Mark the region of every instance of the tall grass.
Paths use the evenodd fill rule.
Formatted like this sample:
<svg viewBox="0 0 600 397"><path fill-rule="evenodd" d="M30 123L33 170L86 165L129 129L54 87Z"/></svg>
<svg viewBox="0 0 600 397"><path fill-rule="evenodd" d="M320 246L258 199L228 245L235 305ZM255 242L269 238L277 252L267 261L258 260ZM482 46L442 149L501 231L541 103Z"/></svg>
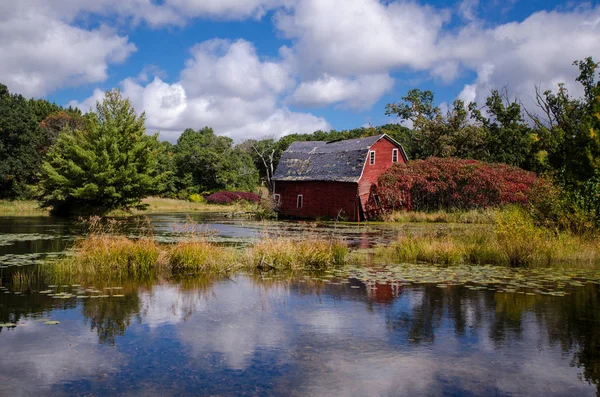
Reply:
<svg viewBox="0 0 600 397"><path fill-rule="evenodd" d="M321 269L344 264L348 254L348 248L346 244L338 240L319 240L315 239L297 240L286 238L271 239L267 238L251 247L246 251L244 261L247 267L267 266L279 269L297 269L302 268Z"/></svg>
<svg viewBox="0 0 600 397"><path fill-rule="evenodd" d="M160 247L150 238L143 238L136 241L123 236L93 235L77 242L75 246L75 254L60 261L55 264L64 272L74 273L86 277L104 276L108 277L129 278L145 277L150 273L157 270L163 262L159 260L162 254Z"/></svg>
<svg viewBox="0 0 600 397"><path fill-rule="evenodd" d="M492 224L494 223L499 211L495 209L472 209L474 210L456 211L441 211L443 210L429 212L419 211L396 211L383 215L383 221L387 222L410 223L453 223L476 224Z"/></svg>
<svg viewBox="0 0 600 397"><path fill-rule="evenodd" d="M464 229L450 228L443 231L430 231L420 235L402 233L394 243L384 247L378 247L375 254L382 259L410 262L423 262L439 264L487 264L528 267L568 266L573 267L594 267L600 265L600 245L596 239L578 236L567 233L559 232L536 226L531 218L520 207L508 207L497 214L495 227L491 228Z"/></svg>
<svg viewBox="0 0 600 397"><path fill-rule="evenodd" d="M203 240L192 240L190 241L184 241L173 245L167 252L167 260L170 265L173 272L221 272L228 273L241 267L235 252L232 248L219 246L211 242Z"/></svg>
<svg viewBox="0 0 600 397"><path fill-rule="evenodd" d="M88 230L88 235L76 242L72 255L61 260L53 266L55 274L66 277L77 275L81 277L130 278L138 279L161 275L173 275L185 273L228 273L242 268L251 269L299 269L304 268L321 269L345 263L348 252L346 244L341 241L328 241L310 238L299 241L285 238L268 238L246 248L225 247L210 241L212 232L188 217L186 223L174 227L174 232L181 240L174 244L158 244L153 238L152 229L147 219L138 226L138 234L142 233L143 237L135 240L122 235L121 222L95 217L91 217L83 222Z"/></svg>

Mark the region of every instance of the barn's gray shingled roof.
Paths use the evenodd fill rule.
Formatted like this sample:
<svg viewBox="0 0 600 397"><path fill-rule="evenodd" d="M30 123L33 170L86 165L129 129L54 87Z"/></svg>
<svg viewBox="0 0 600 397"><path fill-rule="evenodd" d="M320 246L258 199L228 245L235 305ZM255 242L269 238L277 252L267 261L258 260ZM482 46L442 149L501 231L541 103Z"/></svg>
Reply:
<svg viewBox="0 0 600 397"><path fill-rule="evenodd" d="M359 182L369 149L380 139L386 135L383 134L369 137L354 139L329 142L319 141L295 142L283 153L273 177L274 181L322 181ZM405 156L402 148L400 147L403 156Z"/></svg>

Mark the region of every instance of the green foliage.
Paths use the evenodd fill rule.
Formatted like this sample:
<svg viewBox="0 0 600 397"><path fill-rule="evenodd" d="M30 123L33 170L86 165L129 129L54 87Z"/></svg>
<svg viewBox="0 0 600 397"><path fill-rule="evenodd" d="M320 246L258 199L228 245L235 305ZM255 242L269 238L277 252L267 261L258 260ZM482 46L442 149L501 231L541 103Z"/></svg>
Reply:
<svg viewBox="0 0 600 397"><path fill-rule="evenodd" d="M39 126L32 108L28 102L22 95L10 94L6 86L0 84L0 197L5 199L26 198L32 195L32 185L37 182L36 174L39 170L41 159L38 153L40 142Z"/></svg>
<svg viewBox="0 0 600 397"><path fill-rule="evenodd" d="M252 190L258 185L258 172L250 156L239 148L233 146L233 140L227 137L215 135L211 128L206 127L197 131L190 129L186 129L179 138L176 145L174 159L177 170L178 188L186 190L190 193L197 193L202 191L231 190Z"/></svg>
<svg viewBox="0 0 600 397"><path fill-rule="evenodd" d="M574 62L579 68L580 74L577 79L583 86L585 96L581 98L572 98L563 84L559 84L557 92L547 91L542 94L538 93L537 99L541 114L532 115L538 131L536 146L537 151L545 153L538 166L540 170L550 172L560 181L574 187L580 183L594 177L600 165L600 121L598 117L600 110L600 82L596 81L596 72L598 65L590 57L585 60Z"/></svg>
<svg viewBox="0 0 600 397"><path fill-rule="evenodd" d="M106 93L104 100L97 103L96 113L87 115L85 129L63 130L59 135L56 145L51 148L43 165L43 202L45 206L51 206L55 214L103 213L120 208L127 208L138 205L141 199L155 192L165 176L158 173L158 142L156 136L149 137L145 135L144 115L137 116L128 99L123 99L118 89Z"/></svg>
<svg viewBox="0 0 600 397"><path fill-rule="evenodd" d="M466 106L462 100L455 100L445 115L439 107L434 105L434 94L430 91L414 89L402 98L402 102L387 104L386 115L396 115L403 121L410 121L415 131L411 134L404 133L397 139L406 147L410 148L411 158L444 157L455 157L502 163L521 166L526 162L531 140L530 129L522 118L520 106L517 101L505 102L498 91L493 91L486 102L486 113L478 109L476 103L471 103Z"/></svg>
<svg viewBox="0 0 600 397"><path fill-rule="evenodd" d="M510 101L502 96L498 90L493 90L491 94L486 101L486 116L476 106L474 102L469 105L472 114L472 118L478 122L485 133L483 138L487 160L491 162L497 162L524 167L527 163L533 141L532 131L523 118L521 107L517 100Z"/></svg>

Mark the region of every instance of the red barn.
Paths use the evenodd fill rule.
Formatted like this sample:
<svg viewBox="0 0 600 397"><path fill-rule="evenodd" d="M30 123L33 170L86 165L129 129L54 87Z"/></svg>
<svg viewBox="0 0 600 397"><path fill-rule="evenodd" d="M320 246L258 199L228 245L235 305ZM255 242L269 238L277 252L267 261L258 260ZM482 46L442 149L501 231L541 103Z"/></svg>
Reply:
<svg viewBox="0 0 600 397"><path fill-rule="evenodd" d="M368 219L380 211L379 200L376 194L376 186L379 176L396 162L408 162L403 146L384 134L364 138L327 142L320 141L294 142L283 154L274 174L274 198L279 207L279 214L296 218L312 218L321 217L334 218L342 216L350 220Z"/></svg>

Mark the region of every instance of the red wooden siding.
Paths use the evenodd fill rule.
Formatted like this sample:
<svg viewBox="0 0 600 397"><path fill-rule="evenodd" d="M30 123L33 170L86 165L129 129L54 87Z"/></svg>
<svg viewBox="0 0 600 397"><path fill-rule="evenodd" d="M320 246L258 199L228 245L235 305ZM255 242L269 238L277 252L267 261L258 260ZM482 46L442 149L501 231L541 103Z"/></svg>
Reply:
<svg viewBox="0 0 600 397"><path fill-rule="evenodd" d="M276 181L274 194L280 194L280 203L279 210L282 215L299 218L310 218L323 217L336 218L342 209L346 218L352 221L358 220L360 215L358 206L357 195L357 184L348 182L304 181ZM303 204L302 208L297 208L297 195L303 195Z"/></svg>
<svg viewBox="0 0 600 397"><path fill-rule="evenodd" d="M363 210L367 216L376 206L371 195L374 186L376 187L379 176L389 169L393 164L392 160L393 150L399 148L386 138L382 138L372 146L370 150L375 152L375 164L371 166L369 159L369 154L365 160L365 164L362 176L358 184L359 195ZM398 162L405 162L401 153L398 153Z"/></svg>

